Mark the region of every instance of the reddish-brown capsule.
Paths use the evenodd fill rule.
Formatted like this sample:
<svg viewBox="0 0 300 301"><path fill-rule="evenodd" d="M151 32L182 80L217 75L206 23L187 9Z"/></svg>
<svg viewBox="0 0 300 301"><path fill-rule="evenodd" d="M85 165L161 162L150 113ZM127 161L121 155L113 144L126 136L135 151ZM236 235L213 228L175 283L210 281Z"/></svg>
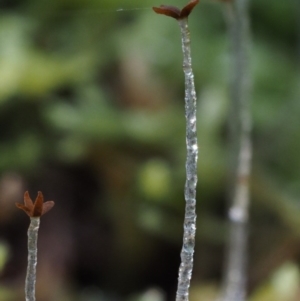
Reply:
<svg viewBox="0 0 300 301"><path fill-rule="evenodd" d="M161 14L175 18L177 20L185 18L187 18L193 9L199 2L199 0L191 0L187 5L180 10L180 9L174 6L161 5L160 7L153 7L153 9L156 13Z"/></svg>
<svg viewBox="0 0 300 301"><path fill-rule="evenodd" d="M16 202L16 206L20 209L21 209L30 217L39 217L46 213L47 212L54 206L54 202L52 201L48 201L44 203L44 198L42 192L39 191L35 201L33 204L28 192L27 190L24 195L24 205Z"/></svg>

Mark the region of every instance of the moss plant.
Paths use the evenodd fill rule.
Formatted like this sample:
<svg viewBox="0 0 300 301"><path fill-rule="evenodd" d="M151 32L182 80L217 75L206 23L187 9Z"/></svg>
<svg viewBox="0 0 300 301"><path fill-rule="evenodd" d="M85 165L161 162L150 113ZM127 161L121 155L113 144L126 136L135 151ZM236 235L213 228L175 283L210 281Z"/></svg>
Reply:
<svg viewBox="0 0 300 301"><path fill-rule="evenodd" d="M32 201L27 190L24 195L24 205L16 202L16 206L24 211L30 218L30 225L27 232L28 236L28 261L26 277L25 284L25 301L36 301L35 294L36 273L37 257L37 247L38 231L40 223L40 217L47 212L54 206L54 202L50 201L44 202L43 194L40 191L34 203Z"/></svg>
<svg viewBox="0 0 300 301"><path fill-rule="evenodd" d="M192 66L190 39L190 35L188 25L188 17L193 8L198 4L199 0L192 0L181 10L177 7L161 5L163 6L153 8L156 13L166 15L176 19L178 21L181 31L181 36L183 56L183 69L185 77L185 106L186 128L186 144L187 148L186 169L185 198L186 203L184 223L183 246L181 252L181 262L179 270L177 293L176 294L176 301L189 301L189 288L192 275L193 265L193 256L195 244L196 222L196 196L197 174L198 147L197 140L196 113L196 96Z"/></svg>

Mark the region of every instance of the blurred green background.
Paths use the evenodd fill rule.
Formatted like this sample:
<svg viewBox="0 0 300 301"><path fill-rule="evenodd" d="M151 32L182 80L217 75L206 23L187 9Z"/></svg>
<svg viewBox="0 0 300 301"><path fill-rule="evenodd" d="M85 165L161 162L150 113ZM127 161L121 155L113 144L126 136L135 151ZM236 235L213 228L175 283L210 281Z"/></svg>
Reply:
<svg viewBox="0 0 300 301"><path fill-rule="evenodd" d="M37 301L91 301L98 300L161 301L174 299L182 238L182 227L184 207L185 153L184 88L179 27L175 21L155 14L150 8L164 3L157 0L1 0L0 8L0 301L22 301L27 258L26 233L29 222L27 216L15 208L14 202L22 202L24 191L29 190L32 199L40 189L47 200L55 200L56 208L42 218L39 240ZM297 0L252 0L250 9L252 32L251 69L253 77L252 103L254 156L251 195L249 258L249 296L252 301L299 301L300 222L300 5ZM192 53L198 101L199 165L197 241L190 301L214 300L221 282L228 229L226 214L227 207L229 146L228 141L230 53L223 4L216 1L203 0L194 10L189 20L192 39ZM174 0L163 4L183 6L185 1Z"/></svg>

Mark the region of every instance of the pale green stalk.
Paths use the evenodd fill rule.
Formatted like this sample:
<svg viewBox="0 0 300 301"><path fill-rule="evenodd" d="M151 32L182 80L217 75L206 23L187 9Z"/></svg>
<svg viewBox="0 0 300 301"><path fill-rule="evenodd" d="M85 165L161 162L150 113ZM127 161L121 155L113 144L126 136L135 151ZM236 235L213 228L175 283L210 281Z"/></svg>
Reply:
<svg viewBox="0 0 300 301"><path fill-rule="evenodd" d="M187 148L186 171L185 196L186 205L185 210L183 244L181 252L181 262L179 270L177 293L176 294L176 301L189 301L189 290L193 267L193 256L195 244L196 220L196 196L197 174L197 165L198 151L197 138L196 115L196 96L192 66L190 42L190 35L188 27L188 18L178 19L181 31L183 58L183 69L185 77L185 105L186 127L186 142Z"/></svg>
<svg viewBox="0 0 300 301"><path fill-rule="evenodd" d="M230 232L228 248L228 255L226 267L222 295L220 300L225 301L246 301L247 270L248 248L247 249L248 237L248 220L250 197L250 183L252 156L252 143L251 138L252 122L250 104L250 96L251 80L249 59L250 41L248 7L249 0L234 0L225 5L227 9L226 14L231 42L231 86L232 110L230 118L230 132L232 148L232 152L231 169L234 169L231 198L231 206L229 210Z"/></svg>
<svg viewBox="0 0 300 301"><path fill-rule="evenodd" d="M30 225L27 233L28 235L28 261L26 277L25 286L25 295L26 301L36 301L35 294L36 273L37 257L37 245L38 233L40 222L40 217L30 217Z"/></svg>

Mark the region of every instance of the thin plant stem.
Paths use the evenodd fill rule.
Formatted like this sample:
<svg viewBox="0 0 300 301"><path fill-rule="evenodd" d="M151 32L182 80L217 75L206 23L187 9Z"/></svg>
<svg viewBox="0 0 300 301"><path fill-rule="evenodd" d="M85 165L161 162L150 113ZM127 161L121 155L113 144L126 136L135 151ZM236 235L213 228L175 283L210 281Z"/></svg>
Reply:
<svg viewBox="0 0 300 301"><path fill-rule="evenodd" d="M24 194L24 204L16 203L16 207L24 211L30 218L30 224L29 228L27 232L28 236L28 261L26 277L25 284L25 295L26 301L36 301L35 294L36 273L37 257L37 245L38 233L40 222L40 217L47 212L52 209L55 203L51 201L44 202L44 198L42 192L39 191L34 203L30 197L27 190Z"/></svg>
<svg viewBox="0 0 300 301"><path fill-rule="evenodd" d="M188 27L188 18L184 18L178 20L181 31L183 58L183 69L185 77L185 105L186 127L186 144L187 148L186 169L185 198L186 203L185 212L184 225L183 244L181 252L181 262L179 270L177 293L176 294L176 301L189 301L189 290L193 267L193 256L195 244L196 220L196 199L197 169L198 148L197 139L196 114L196 96L192 66L190 40L190 35Z"/></svg>
<svg viewBox="0 0 300 301"><path fill-rule="evenodd" d="M186 166L186 180L184 193L186 202L185 211L184 223L183 244L181 252L181 263L179 268L178 285L176 295L176 301L189 301L189 290L193 267L193 257L195 245L196 223L196 196L197 174L198 144L197 145L196 106L196 96L193 71L192 70L191 47L190 33L188 26L188 17L192 10L199 2L199 0L191 0L180 10L178 7L162 5L159 7L152 7L156 13L165 15L174 18L178 21L181 31L181 35L183 58L183 68L185 79L185 106L186 128L186 145L187 149Z"/></svg>
<svg viewBox="0 0 300 301"><path fill-rule="evenodd" d="M40 222L40 217L30 217L30 224L27 234L28 232L28 261L26 277L25 284L25 295L26 301L36 301L35 294L36 273L37 257L37 245L38 233Z"/></svg>
<svg viewBox="0 0 300 301"><path fill-rule="evenodd" d="M295 0L296 19L297 31L297 54L298 64L298 68L300 68L300 2L299 0Z"/></svg>
<svg viewBox="0 0 300 301"><path fill-rule="evenodd" d="M251 135L252 125L250 105L250 91L251 83L249 65L249 51L250 39L248 9L248 0L234 0L226 4L226 15L228 23L231 46L231 57L232 69L231 89L232 107L230 119L230 132L233 157L231 161L234 171L233 173L234 177L231 199L232 198L231 206L228 213L230 224L230 231L228 249L227 264L225 270L224 285L222 295L220 300L225 301L243 301L246 299L247 267L248 216L250 197L249 187L250 183L252 152L252 146Z"/></svg>

